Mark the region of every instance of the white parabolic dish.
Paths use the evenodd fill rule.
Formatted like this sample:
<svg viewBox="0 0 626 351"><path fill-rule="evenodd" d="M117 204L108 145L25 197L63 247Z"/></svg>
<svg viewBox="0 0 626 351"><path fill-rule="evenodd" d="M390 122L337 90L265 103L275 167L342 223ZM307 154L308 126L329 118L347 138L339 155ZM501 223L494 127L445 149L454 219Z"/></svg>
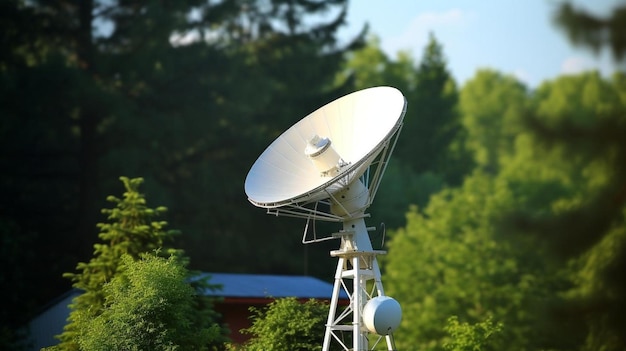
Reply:
<svg viewBox="0 0 626 351"><path fill-rule="evenodd" d="M392 87L382 86L360 90L344 96L320 108L302 119L278 137L259 157L250 169L245 182L245 190L250 202L259 207L272 208L290 204L306 203L324 199L344 186L337 183L346 177L355 178L360 177L401 126L406 107L406 100L400 91ZM329 139L334 149L346 165L335 176L321 176L319 171L305 152L308 142L315 136Z"/></svg>

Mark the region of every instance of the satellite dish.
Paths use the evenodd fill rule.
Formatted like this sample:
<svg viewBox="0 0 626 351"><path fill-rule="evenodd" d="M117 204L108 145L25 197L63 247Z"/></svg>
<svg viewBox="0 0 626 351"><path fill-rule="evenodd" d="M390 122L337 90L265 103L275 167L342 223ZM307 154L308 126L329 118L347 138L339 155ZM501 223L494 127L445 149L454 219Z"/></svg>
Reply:
<svg viewBox="0 0 626 351"><path fill-rule="evenodd" d="M331 251L331 256L339 258L323 344L323 351L329 351L331 342L337 343L344 351L369 349L369 332L380 335L374 346L384 338L390 351L395 349L392 332L398 326L401 313L399 304L395 300L385 297L376 256L386 251L373 250L368 232L376 228L365 226L366 210L372 203L398 137L406 109L406 99L397 88L381 86L357 91L342 97L318 109L302 119L273 141L251 167L245 181L245 191L251 204L266 209L269 214L306 218L307 224L302 242L307 243L330 239L341 239L340 249ZM323 239L306 240L308 224L310 219L340 222L344 228ZM350 304L341 314L337 311L339 294L343 288L350 297ZM352 348L345 344L341 336L346 331L352 331ZM368 291L368 280L373 280L372 289ZM353 280L351 285L344 280Z"/></svg>
<svg viewBox="0 0 626 351"><path fill-rule="evenodd" d="M259 207L273 208L291 204L302 204L324 199L342 188L353 179L360 177L389 142L394 134L400 129L406 105L405 98L399 90L391 87L375 87L358 91L342 97L320 108L302 119L277 138L260 156L250 169L245 182L245 190L250 202Z"/></svg>

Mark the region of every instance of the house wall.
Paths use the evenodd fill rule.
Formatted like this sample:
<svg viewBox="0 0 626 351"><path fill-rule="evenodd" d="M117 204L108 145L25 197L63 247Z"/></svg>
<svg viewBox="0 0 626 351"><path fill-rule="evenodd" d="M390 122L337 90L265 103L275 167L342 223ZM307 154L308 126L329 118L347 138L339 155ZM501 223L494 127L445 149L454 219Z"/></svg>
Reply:
<svg viewBox="0 0 626 351"><path fill-rule="evenodd" d="M275 299L268 298L224 298L223 300L215 304L214 308L222 317L222 322L226 324L230 332L229 336L233 344L242 344L249 340L252 336L241 332L242 329L246 329L252 326L252 320L250 319L252 315L250 308L253 307L257 309L261 309L265 307ZM349 305L349 299L341 299L337 302L339 306L345 306ZM304 304L309 299L297 299ZM330 302L327 300L319 300L321 301Z"/></svg>
<svg viewBox="0 0 626 351"><path fill-rule="evenodd" d="M261 308L271 301L269 300L264 302L254 301L248 301L242 300L238 301L227 299L230 300L215 305L215 310L222 316L222 320L230 330L229 337L234 344L242 344L250 339L251 335L242 333L241 330L251 327L252 323L250 319L251 314L250 307Z"/></svg>

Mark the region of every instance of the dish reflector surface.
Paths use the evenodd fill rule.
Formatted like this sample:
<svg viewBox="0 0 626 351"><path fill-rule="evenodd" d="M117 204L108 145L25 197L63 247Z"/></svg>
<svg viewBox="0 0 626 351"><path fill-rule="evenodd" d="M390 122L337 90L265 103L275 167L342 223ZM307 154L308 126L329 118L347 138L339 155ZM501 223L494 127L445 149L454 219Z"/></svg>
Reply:
<svg viewBox="0 0 626 351"><path fill-rule="evenodd" d="M344 96L318 109L302 119L278 137L259 157L250 169L245 182L245 191L250 201L256 206L270 208L297 203L305 203L324 199L345 186L340 180L348 178L353 179L362 175L370 164L400 127L407 103L401 92L395 88L382 86L360 90ZM306 152L311 140L317 137L327 138L342 161L335 174L323 176Z"/></svg>

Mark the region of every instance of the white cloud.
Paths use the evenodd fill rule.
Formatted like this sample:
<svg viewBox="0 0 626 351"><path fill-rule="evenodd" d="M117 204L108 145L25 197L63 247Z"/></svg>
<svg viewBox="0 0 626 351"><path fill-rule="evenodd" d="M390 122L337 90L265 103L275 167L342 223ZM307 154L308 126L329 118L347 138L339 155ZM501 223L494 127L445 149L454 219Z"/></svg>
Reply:
<svg viewBox="0 0 626 351"><path fill-rule="evenodd" d="M470 12L465 12L457 8L442 12L425 12L414 17L400 34L387 38L381 44L384 50L393 57L400 50L422 50L426 44L428 39L428 33L433 32L439 40L440 34L447 31L460 29L470 21L474 17L474 13Z"/></svg>
<svg viewBox="0 0 626 351"><path fill-rule="evenodd" d="M561 74L576 74L588 70L593 69L594 64L586 58L577 56L573 56L566 59L562 62L561 67Z"/></svg>

